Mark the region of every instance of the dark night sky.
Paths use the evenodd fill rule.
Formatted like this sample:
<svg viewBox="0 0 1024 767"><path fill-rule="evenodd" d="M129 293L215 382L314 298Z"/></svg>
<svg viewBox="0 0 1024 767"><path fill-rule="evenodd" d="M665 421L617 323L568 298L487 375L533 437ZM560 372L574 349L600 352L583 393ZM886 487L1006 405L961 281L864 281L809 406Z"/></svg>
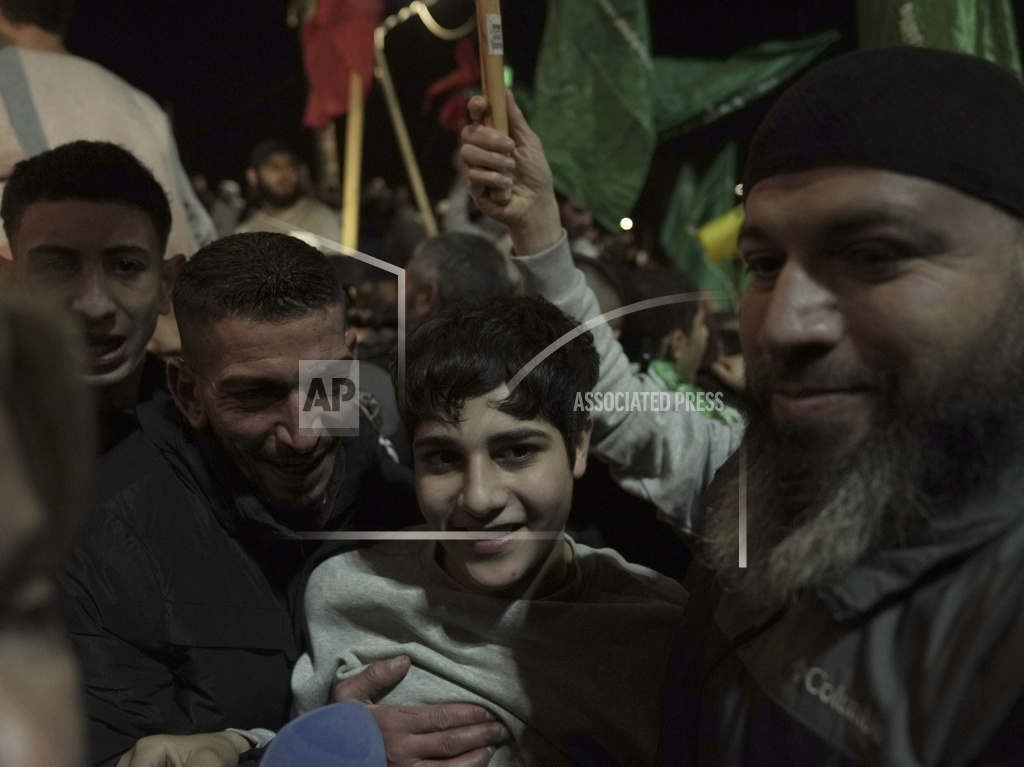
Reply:
<svg viewBox="0 0 1024 767"><path fill-rule="evenodd" d="M98 61L155 97L171 112L184 164L215 179L228 176L240 178L250 146L262 137L278 136L310 147L300 124L306 90L297 36L285 23L286 0L80 0L68 42L72 51ZM854 3L789 0L785 2L650 0L654 53L685 56L721 57L771 37L793 38L830 27L839 29L844 39L830 51L831 55L854 47ZM450 177L448 157L454 145L418 107L425 86L454 68L450 45L434 38L414 19L388 36L389 57L432 196L442 196ZM695 135L664 141L640 207L657 211L684 157L700 165L728 138L748 139L770 101L771 96L742 113ZM529 83L545 10L544 0L507 0L503 3L507 56L521 82ZM363 178L382 174L394 185L405 180L381 95L375 87L368 102ZM472 13L472 0L440 0L433 10L441 22L454 27ZM406 4L405 0L388 0L389 13Z"/></svg>

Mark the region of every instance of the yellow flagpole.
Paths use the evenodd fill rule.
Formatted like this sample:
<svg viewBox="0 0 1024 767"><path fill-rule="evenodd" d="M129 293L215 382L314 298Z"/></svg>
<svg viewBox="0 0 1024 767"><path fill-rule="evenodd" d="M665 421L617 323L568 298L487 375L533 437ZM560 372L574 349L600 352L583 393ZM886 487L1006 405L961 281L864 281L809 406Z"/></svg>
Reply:
<svg viewBox="0 0 1024 767"><path fill-rule="evenodd" d="M359 74L353 68L349 76L349 103L346 124L342 217L342 245L353 250L357 249L361 190L361 168L364 114L363 83Z"/></svg>
<svg viewBox="0 0 1024 767"><path fill-rule="evenodd" d="M481 71L482 91L490 107L484 121L492 127L505 135L509 135L504 75L503 42L502 20L499 0L476 0L476 10ZM492 201L506 205L511 199L511 190L493 190L490 194Z"/></svg>

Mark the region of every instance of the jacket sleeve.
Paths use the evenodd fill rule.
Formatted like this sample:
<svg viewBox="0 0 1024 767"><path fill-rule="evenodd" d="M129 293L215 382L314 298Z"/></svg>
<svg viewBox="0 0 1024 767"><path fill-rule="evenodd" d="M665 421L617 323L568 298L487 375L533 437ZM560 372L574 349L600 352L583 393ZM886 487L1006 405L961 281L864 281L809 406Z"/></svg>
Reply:
<svg viewBox="0 0 1024 767"><path fill-rule="evenodd" d="M624 490L653 504L664 521L686 536L699 532L703 518L702 493L716 471L738 446L742 435L742 427L717 423L695 411L665 410L591 409L595 427L590 449L595 457L608 464L613 478ZM543 296L578 321L584 322L601 314L598 304L582 273L574 266L564 230L560 241L542 253L514 258L530 291ZM599 380L595 390L597 394L622 392L627 394L665 391L647 376L633 375L628 360L607 324L602 322L591 329L601 360Z"/></svg>
<svg viewBox="0 0 1024 767"><path fill-rule="evenodd" d="M172 672L166 650L154 644L153 637L166 636L163 595L158 573L142 543L120 519L96 509L80 545L60 580L59 608L70 637L79 654L83 669L89 740L89 765L114 765L121 754L130 749L140 737L157 732L181 732L188 726L175 698Z"/></svg>

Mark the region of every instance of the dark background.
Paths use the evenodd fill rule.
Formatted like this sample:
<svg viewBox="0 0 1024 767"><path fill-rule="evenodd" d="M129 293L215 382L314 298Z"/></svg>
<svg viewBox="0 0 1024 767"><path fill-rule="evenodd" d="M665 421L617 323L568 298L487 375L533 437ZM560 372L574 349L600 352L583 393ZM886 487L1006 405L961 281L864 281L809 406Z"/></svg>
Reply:
<svg viewBox="0 0 1024 767"><path fill-rule="evenodd" d="M273 135L300 145L311 160L311 142L300 121L307 90L297 33L286 25L286 0L81 0L67 42L72 51L101 63L155 97L171 114L185 169L205 174L213 183L225 176L241 180L249 148L259 140ZM855 3L794 0L767 3L748 0L650 0L651 35L655 54L720 58L769 38L795 38L831 27L843 35L826 56L855 48ZM452 45L435 38L414 18L389 34L386 48L431 198L443 198L452 178L450 160L456 139L438 129L434 117L419 111L425 87L454 68ZM639 220L655 223L660 217L682 161L689 160L702 169L728 138L739 140L741 151L773 98L771 94L740 113L689 136L664 137L653 163L648 185L636 207ZM546 7L542 0L506 0L503 5L507 62L515 68L517 83L530 85ZM367 103L363 179L381 175L394 187L406 180L379 88L374 88ZM473 12L473 0L441 0L431 9L440 23L455 28ZM388 13L396 12L407 0L387 0Z"/></svg>

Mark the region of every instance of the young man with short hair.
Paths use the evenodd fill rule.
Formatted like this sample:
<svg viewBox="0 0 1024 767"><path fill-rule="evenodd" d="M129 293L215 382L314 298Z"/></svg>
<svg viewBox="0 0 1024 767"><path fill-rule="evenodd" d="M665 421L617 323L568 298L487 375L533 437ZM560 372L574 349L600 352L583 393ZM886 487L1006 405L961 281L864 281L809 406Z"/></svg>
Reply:
<svg viewBox="0 0 1024 767"><path fill-rule="evenodd" d="M79 319L87 346L89 367L85 378L95 387L102 410L103 450L107 452L138 427L133 408L164 388L164 363L146 351L160 315L169 313L172 284L185 256L164 260L163 256L171 226L171 210L165 193L151 173L129 152L109 142L76 141L17 163L3 192L0 214L14 257L13 268L18 291L35 290L45 299L64 305Z"/></svg>
<svg viewBox="0 0 1024 767"><path fill-rule="evenodd" d="M333 557L313 572L305 597L310 647L293 672L293 687L299 712L327 704L336 680L349 678L374 662L404 654L413 661L405 678L379 702L401 705L443 701L474 702L491 710L512 734L513 741L498 747L489 765L596 763L585 756L605 752L624 764L653 764L657 742L658 695L666 668L667 653L686 597L678 583L622 559L617 553L576 544L563 533L572 503L573 481L584 472L592 424L586 411L573 408L578 393L590 391L597 379L598 357L589 334L569 339L518 379L540 352L577 330L577 324L543 299L491 296L484 300L464 303L427 321L409 340L400 406L412 443L415 490L426 524L420 541L400 540Z"/></svg>

